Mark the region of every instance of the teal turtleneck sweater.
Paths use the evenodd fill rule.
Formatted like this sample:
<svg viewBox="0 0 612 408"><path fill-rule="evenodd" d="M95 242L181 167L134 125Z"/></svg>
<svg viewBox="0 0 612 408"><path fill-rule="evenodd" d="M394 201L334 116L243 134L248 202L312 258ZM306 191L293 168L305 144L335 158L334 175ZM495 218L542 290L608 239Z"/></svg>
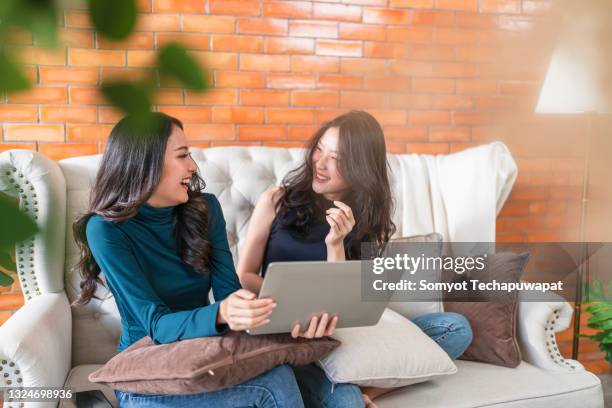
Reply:
<svg viewBox="0 0 612 408"><path fill-rule="evenodd" d="M210 271L206 275L196 274L192 267L182 262L178 254L174 235L175 207L155 208L146 203L134 217L126 221L114 223L95 215L89 219L86 229L87 241L94 258L100 267L115 298L121 317L122 334L117 350L121 351L144 336L149 336L155 344L169 343L184 339L219 335L227 330L227 326L219 327L216 322L220 302L240 287L227 241L225 220L219 203L215 195L204 193L209 209L209 240L212 244L213 251ZM209 304L208 296L211 286L216 303Z"/></svg>

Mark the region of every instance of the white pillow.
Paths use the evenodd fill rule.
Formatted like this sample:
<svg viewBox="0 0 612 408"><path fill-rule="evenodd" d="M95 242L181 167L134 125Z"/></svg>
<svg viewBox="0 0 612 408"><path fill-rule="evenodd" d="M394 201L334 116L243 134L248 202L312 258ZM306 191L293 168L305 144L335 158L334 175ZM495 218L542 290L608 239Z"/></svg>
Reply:
<svg viewBox="0 0 612 408"><path fill-rule="evenodd" d="M337 329L333 337L343 342L340 346L318 362L330 380L335 383L351 383L359 385L386 388L394 388L427 381L437 376L453 374L457 372L456 366L444 350L440 347L416 325L401 315L387 308L376 326Z"/></svg>

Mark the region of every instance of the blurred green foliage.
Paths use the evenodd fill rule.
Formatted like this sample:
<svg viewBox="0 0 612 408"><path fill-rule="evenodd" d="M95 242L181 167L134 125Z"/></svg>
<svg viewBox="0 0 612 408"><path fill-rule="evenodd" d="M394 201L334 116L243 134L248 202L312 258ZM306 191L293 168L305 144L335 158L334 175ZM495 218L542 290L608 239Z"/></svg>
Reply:
<svg viewBox="0 0 612 408"><path fill-rule="evenodd" d="M29 89L31 85L17 57L18 47L11 45L11 36L25 32L32 34L36 45L48 47L60 47L58 39L58 21L63 18L65 8L70 6L69 2L79 3L79 0L0 0L0 93L5 94ZM101 92L111 104L125 113L141 119L144 126L151 117L146 114L152 110L154 97L162 82L176 81L182 86L195 91L205 91L208 87L204 70L192 56L179 43L171 43L164 46L159 50L156 65L143 79L134 82L118 81L107 82L101 85ZM110 41L122 41L132 34L138 18L136 0L86 0L88 10L96 32ZM0 195L0 266L10 270L15 270L15 265L11 258L10 253L15 244L26 239L37 232L36 224L26 215L20 212L16 203ZM13 283L12 278L0 271L0 286L7 286Z"/></svg>
<svg viewBox="0 0 612 408"><path fill-rule="evenodd" d="M605 358L608 362L612 363L612 280L608 282L606 289L603 284L599 279L595 279L589 286L587 294L588 294L589 305L585 310L592 315L587 322L587 327L597 330L597 333L593 335L582 335L582 337L591 339L599 343L600 350L606 353Z"/></svg>

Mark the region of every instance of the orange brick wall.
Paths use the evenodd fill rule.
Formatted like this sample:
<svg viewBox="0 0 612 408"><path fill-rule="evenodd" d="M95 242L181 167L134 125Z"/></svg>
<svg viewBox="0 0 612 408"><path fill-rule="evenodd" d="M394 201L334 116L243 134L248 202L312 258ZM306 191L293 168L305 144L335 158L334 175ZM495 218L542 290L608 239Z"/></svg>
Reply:
<svg viewBox="0 0 612 408"><path fill-rule="evenodd" d="M207 66L214 89L204 95L167 86L156 99L156 108L183 120L189 141L196 146L241 145L300 146L321 123L349 109L367 109L383 124L389 151L443 154L493 140L502 140L509 146L519 166L519 179L497 222L498 240L515 241L576 240L582 178L580 150L562 141L576 139L582 128L581 120L540 117L532 114L552 48L545 37L536 37L539 28L549 20L551 0L334 0L310 1L223 0L139 0L141 13L135 35L116 45L93 34L87 13L79 7L65 12L60 36L67 47L54 51L41 50L25 35L15 39L22 47L20 54L35 85L32 91L11 95L0 102L2 133L0 151L13 148L35 149L55 159L101 152L108 133L120 115L103 101L95 86L110 78L138 78L151 64L157 47L171 40L182 41L197 59ZM19 287L0 295L0 310L10 310L18 306ZM0 321L9 315L0 311Z"/></svg>

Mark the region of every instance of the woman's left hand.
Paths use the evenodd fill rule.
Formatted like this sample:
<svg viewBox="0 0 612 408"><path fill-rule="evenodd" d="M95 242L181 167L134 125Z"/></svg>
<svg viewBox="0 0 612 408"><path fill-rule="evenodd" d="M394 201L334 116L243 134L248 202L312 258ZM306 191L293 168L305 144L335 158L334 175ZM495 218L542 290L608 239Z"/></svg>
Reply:
<svg viewBox="0 0 612 408"><path fill-rule="evenodd" d="M333 202L338 208L329 208L326 212L326 219L330 226L330 230L325 238L325 242L328 247L342 245L345 238L355 225L355 220L351 208L340 201L335 201Z"/></svg>

